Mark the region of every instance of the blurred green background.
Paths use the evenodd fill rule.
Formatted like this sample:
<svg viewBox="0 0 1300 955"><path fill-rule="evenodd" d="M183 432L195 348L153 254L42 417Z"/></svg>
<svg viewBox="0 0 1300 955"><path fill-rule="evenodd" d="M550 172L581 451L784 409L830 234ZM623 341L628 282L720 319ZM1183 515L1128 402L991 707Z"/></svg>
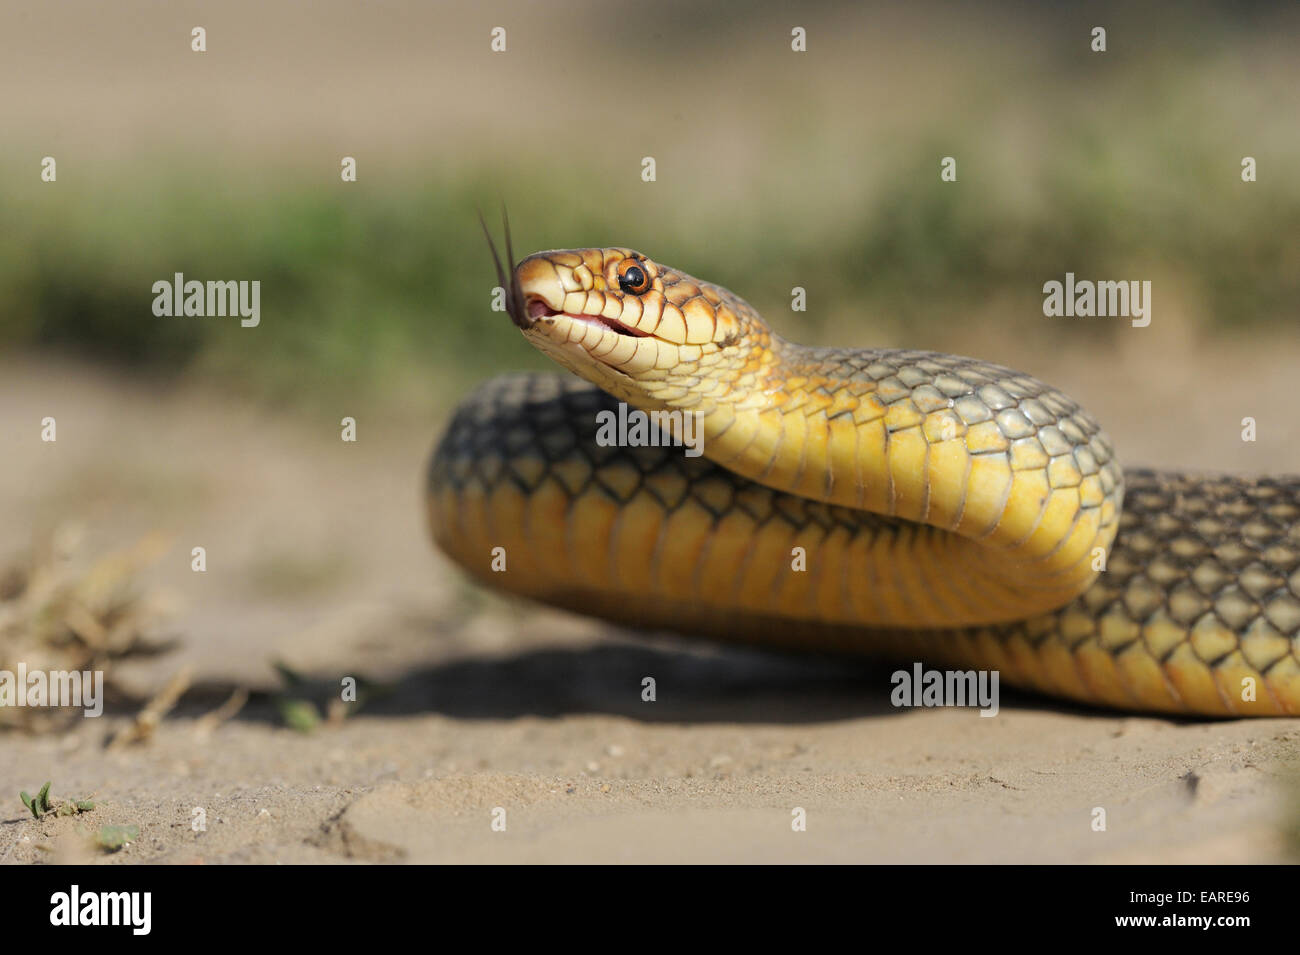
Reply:
<svg viewBox="0 0 1300 955"><path fill-rule="evenodd" d="M448 400L499 369L546 366L487 303L495 279L474 211L481 206L494 228L507 203L519 256L538 248L623 244L733 289L758 306L786 337L827 344L973 348L997 359L996 337L1050 350L1129 333L1123 320L1044 320L1041 283L1073 270L1080 278L1156 279L1156 322L1184 321L1208 335L1292 336L1300 290L1299 6L1180 4L1134 11L1127 4L799 5L484 4L463 11L419 3L309 4L12 4L0 42L0 224L0 347L10 354L64 353L148 376L189 376L276 403L317 405L344 389L380 404ZM179 270L189 278L261 280L261 327L241 330L237 320L153 317L151 284ZM790 287L808 288L809 311L789 311ZM357 157L359 181L340 181L340 158ZM191 26L206 27L208 52L189 50ZM940 182L941 157L957 158L958 182ZM42 156L57 158L58 182L40 182ZM790 51L791 27L807 29L808 52ZM1244 185L1240 162L1255 156L1260 181ZM507 52L489 50L492 27L507 28ZM1107 28L1107 52L1090 51L1090 30ZM641 157L656 157L657 182L641 181Z"/></svg>

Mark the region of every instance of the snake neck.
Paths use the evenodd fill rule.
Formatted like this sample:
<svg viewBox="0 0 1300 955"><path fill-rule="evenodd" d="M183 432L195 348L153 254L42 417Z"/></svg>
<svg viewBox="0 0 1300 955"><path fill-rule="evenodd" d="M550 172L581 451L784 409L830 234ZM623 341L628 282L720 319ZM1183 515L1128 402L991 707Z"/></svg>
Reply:
<svg viewBox="0 0 1300 955"><path fill-rule="evenodd" d="M921 351L809 348L771 336L762 346L734 359L733 368L696 371L665 381L650 405L696 411L704 456L726 469L770 488L831 505L867 511L936 529L935 547L951 547L948 537L964 538L1011 577L1023 579L1039 596L1027 601L1042 610L1060 606L1089 586L1103 566L1116 531L1123 492L1122 475L1105 434L1073 400L1027 375L973 359Z"/></svg>

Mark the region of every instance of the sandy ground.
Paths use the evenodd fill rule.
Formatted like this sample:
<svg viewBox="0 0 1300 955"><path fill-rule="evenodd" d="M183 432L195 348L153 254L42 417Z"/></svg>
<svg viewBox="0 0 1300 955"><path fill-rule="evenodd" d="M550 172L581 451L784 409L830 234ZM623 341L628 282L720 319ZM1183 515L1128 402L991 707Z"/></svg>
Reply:
<svg viewBox="0 0 1300 955"><path fill-rule="evenodd" d="M336 412L320 421L248 407L207 391L158 386L69 365L30 360L0 365L0 535L7 558L56 525L80 524L86 555L102 554L158 529L171 534L172 549L139 583L174 598L178 651L123 671L129 685L146 694L186 664L196 667L196 690L147 743L109 751L104 742L135 710L119 707L55 736L0 736L0 860L13 863L89 859L117 862L576 861L807 861L1267 862L1288 859L1296 815L1300 723L1282 720L1203 722L1095 712L1004 691L1000 715L982 720L973 711L897 710L889 705L889 669L719 649L667 636L639 637L568 615L500 601L467 585L426 541L420 506L421 472L442 412L413 409L409 418L359 416L360 441L339 442ZM1150 339L1141 348L1164 372L1139 379L1124 352L1095 357L1086 377L1053 360L1024 365L1080 396L1110 428L1128 461L1235 470L1296 470L1277 409L1294 406L1296 354L1280 349ZM273 658L331 686L348 674L383 681L390 692L340 724L305 734L286 728L264 695L212 732L198 721L236 685L274 689ZM98 806L89 816L33 821L16 798L50 778L57 797L95 795ZM104 823L137 824L141 839L113 856L90 855L85 832ZM1181 419L1164 413L1180 381L1202 380L1214 369L1218 386L1193 393ZM1249 412L1260 416L1260 442L1243 446L1236 421ZM49 413L58 419L58 443L40 443L38 421ZM207 547L208 572L190 571L190 547ZM659 682L656 702L642 702L639 681L649 674ZM807 830L791 831L795 809L806 810ZM1106 831L1091 828L1097 807L1106 810ZM196 808L206 817L206 831L193 831Z"/></svg>

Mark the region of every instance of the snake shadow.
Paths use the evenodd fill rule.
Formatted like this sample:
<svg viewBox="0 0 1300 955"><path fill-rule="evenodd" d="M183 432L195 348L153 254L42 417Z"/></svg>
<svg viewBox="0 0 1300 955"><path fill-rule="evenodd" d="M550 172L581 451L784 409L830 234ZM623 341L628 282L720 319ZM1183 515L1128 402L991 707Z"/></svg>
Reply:
<svg viewBox="0 0 1300 955"><path fill-rule="evenodd" d="M506 720L524 717L556 718L578 715L613 715L644 723L799 725L908 713L913 708L893 706L893 673L912 664L839 656L821 656L715 645L672 636L634 637L620 634L584 647L522 649L511 655L465 658L406 670L395 678L367 683L366 697L353 719L437 714L461 720ZM321 708L338 694L339 674L315 672L289 691L255 690L235 720L281 726L284 718L274 702L278 696L311 699ZM1086 718L1114 718L1117 713L1002 685L999 689L999 711L1050 712ZM222 681L196 684L176 708L177 715L200 716L226 701L234 686ZM129 718L140 704L109 699L104 713ZM654 680L654 699L646 699L646 678Z"/></svg>
<svg viewBox="0 0 1300 955"><path fill-rule="evenodd" d="M890 698L897 665L839 657L812 657L768 651L707 646L668 638L618 640L580 648L534 649L503 657L464 659L408 672L365 708L364 713L391 715L436 713L460 719L509 719L527 716L614 715L649 723L813 723L906 713L909 709L893 706ZM1000 706L1099 715L1099 711L1003 687L1000 693ZM646 699L646 679L653 679L654 700Z"/></svg>

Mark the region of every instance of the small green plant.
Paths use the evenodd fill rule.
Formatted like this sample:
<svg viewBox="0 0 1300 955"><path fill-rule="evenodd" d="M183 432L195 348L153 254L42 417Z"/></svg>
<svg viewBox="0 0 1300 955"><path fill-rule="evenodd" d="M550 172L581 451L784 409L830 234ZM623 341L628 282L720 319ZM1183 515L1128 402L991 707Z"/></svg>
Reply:
<svg viewBox="0 0 1300 955"><path fill-rule="evenodd" d="M73 800L66 800L55 803L51 802L49 795L52 782L48 780L34 798L25 791L20 791L20 797L23 803L32 814L34 818L39 819L52 813L57 816L68 816L90 811L95 808L94 802L89 799Z"/></svg>
<svg viewBox="0 0 1300 955"><path fill-rule="evenodd" d="M273 696L273 702L286 726L299 732L309 733L315 730L321 722L321 716L316 704L306 697L308 682L302 675L281 661L272 661L272 665L279 676L286 690Z"/></svg>
<svg viewBox="0 0 1300 955"><path fill-rule="evenodd" d="M337 684L319 681L312 681L282 661L272 660L271 665L278 674L283 688L271 694L271 701L286 726L298 732L310 733L325 725L336 727L345 719L356 714L369 702L392 694L392 685L375 682L361 676L350 677L353 693L341 698Z"/></svg>
<svg viewBox="0 0 1300 955"><path fill-rule="evenodd" d="M318 708L311 700L286 698L281 697L275 700L277 709L286 726L299 732L309 733L316 729L321 723L321 717Z"/></svg>
<svg viewBox="0 0 1300 955"><path fill-rule="evenodd" d="M104 825L95 833L94 841L97 847L110 852L118 851L126 845L139 839L139 827L135 825Z"/></svg>

